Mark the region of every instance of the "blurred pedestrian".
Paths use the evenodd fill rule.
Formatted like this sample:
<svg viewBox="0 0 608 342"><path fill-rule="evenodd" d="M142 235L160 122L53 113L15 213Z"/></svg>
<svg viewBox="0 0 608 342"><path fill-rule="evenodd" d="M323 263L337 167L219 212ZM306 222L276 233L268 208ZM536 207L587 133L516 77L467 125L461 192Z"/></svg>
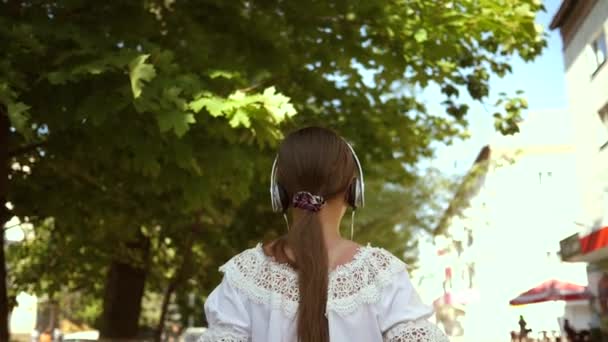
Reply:
<svg viewBox="0 0 608 342"><path fill-rule="evenodd" d="M576 335L576 332L571 326L568 319L565 319L564 322L564 330L569 340L574 340Z"/></svg>
<svg viewBox="0 0 608 342"><path fill-rule="evenodd" d="M50 329L46 329L40 336L40 342L53 342L53 340L52 333Z"/></svg>
<svg viewBox="0 0 608 342"><path fill-rule="evenodd" d="M520 315L520 318L518 323L520 327L519 340L520 341L527 341L527 338L528 334L533 330L527 328L527 323L523 317L523 315Z"/></svg>
<svg viewBox="0 0 608 342"><path fill-rule="evenodd" d="M63 339L63 335L62 331L59 328L55 328L53 331L53 341L56 342L61 342Z"/></svg>
<svg viewBox="0 0 608 342"><path fill-rule="evenodd" d="M38 330L36 329L34 329L31 334L31 342L39 342L40 340L40 334Z"/></svg>

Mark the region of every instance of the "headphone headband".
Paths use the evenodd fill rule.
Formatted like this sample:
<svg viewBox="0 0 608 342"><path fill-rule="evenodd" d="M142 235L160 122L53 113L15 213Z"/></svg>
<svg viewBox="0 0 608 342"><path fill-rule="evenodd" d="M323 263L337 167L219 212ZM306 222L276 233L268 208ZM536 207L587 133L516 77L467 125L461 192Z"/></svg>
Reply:
<svg viewBox="0 0 608 342"><path fill-rule="evenodd" d="M354 160L356 164L357 170L358 175L357 176L355 190L355 197L354 199L355 203L354 208L360 208L364 206L364 190L365 186L364 182L363 171L359 160L352 146L343 138L342 138L350 150L352 154Z"/></svg>
<svg viewBox="0 0 608 342"><path fill-rule="evenodd" d="M278 159L278 154L275 158L272 166L271 177L270 191L272 207L273 211L276 212L285 211L282 204L279 191L280 191L278 183L276 178Z"/></svg>

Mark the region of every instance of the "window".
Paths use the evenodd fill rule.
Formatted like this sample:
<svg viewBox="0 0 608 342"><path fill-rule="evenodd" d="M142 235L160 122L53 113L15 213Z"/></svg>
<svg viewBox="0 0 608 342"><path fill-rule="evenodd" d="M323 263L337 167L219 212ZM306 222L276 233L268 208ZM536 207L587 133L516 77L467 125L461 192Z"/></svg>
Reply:
<svg viewBox="0 0 608 342"><path fill-rule="evenodd" d="M591 58L593 74L595 74L604 63L606 62L608 51L605 32L603 30L591 43L592 58Z"/></svg>
<svg viewBox="0 0 608 342"><path fill-rule="evenodd" d="M604 124L608 125L608 102L606 102L604 106L598 111L600 118Z"/></svg>
<svg viewBox="0 0 608 342"><path fill-rule="evenodd" d="M550 181L553 175L551 171L546 171L548 172L538 172L539 180L539 184L543 185L543 176L546 176L545 180L545 184Z"/></svg>
<svg viewBox="0 0 608 342"><path fill-rule="evenodd" d="M608 126L608 101L598 112L600 119L605 126ZM608 148L608 141L605 141L601 147L600 146L600 151L602 151Z"/></svg>

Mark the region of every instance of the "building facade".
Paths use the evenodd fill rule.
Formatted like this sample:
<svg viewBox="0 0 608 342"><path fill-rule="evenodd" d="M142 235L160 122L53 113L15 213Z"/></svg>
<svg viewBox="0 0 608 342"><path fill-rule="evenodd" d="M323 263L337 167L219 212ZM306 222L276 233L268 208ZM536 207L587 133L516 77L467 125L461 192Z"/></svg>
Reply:
<svg viewBox="0 0 608 342"><path fill-rule="evenodd" d="M594 313L593 325L608 335L608 98L608 39L608 0L588 0L582 1L564 0L550 25L552 29L559 29L563 44L564 65L569 105L575 134L578 198L581 209L575 221L570 227L570 232L563 236L560 245L562 260L587 263L588 285L593 297L590 306Z"/></svg>
<svg viewBox="0 0 608 342"><path fill-rule="evenodd" d="M446 332L462 336L464 341L509 341L511 331L517 331L519 314L523 314L535 334L544 330L550 333L561 331L557 319L567 317L577 329L587 328L589 317L586 302L578 303L555 302L518 307L509 306L509 301L521 293L551 278L586 285L587 277L584 264L562 262L559 256L559 241L566 234L578 211L576 204L576 156L568 131L572 127L554 118L568 118L566 113L545 112L532 116L520 126L521 133L508 137L497 136L491 144L482 149L436 229L437 237L425 247L427 252L420 257L420 287L426 300L434 300L439 323L444 325ZM430 274L438 268L443 267L443 274Z"/></svg>

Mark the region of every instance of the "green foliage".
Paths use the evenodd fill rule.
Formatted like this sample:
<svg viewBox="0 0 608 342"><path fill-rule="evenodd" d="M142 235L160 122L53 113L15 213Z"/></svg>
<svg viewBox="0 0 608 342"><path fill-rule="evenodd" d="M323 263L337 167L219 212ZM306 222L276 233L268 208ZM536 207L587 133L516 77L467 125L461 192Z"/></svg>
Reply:
<svg viewBox="0 0 608 342"><path fill-rule="evenodd" d="M267 175L275 148L284 131L312 123L332 127L353 141L368 176L371 201L357 224L362 233L356 237L384 244L400 254L407 247L414 227L426 227L431 207L416 214L430 198L428 178L419 178L412 166L432 154L431 141L445 141L463 135L469 115L468 97L485 102L490 75L505 76L510 70L509 61L514 54L531 61L546 44L533 16L543 7L537 0L304 2L274 1L156 1L95 3L74 0L36 2L18 1L0 2L0 48L5 54L0 63L0 102L7 106L14 130L10 134L12 162L9 199L13 206L11 213L34 224L34 238L9 250L13 288L53 294L63 287L99 291L108 264L115 259L143 262L125 252L125 244L141 231L153 245L148 291L161 292L176 275L185 274L178 295L192 289L206 295L220 277L214 269L230 255L260 239L276 237L282 230L281 218L268 212ZM432 113L404 87L418 89L440 84L445 97L446 113ZM497 129L511 133L525 103L521 99L504 97L505 111L497 114ZM183 263L188 250L196 264ZM389 231L397 223L402 229Z"/></svg>
<svg viewBox="0 0 608 342"><path fill-rule="evenodd" d="M73 236L63 235L56 233L59 231L53 219L46 219L36 229L36 238L31 238L32 231L26 230L31 237L18 244L10 245L7 252L10 269L8 281L11 285L11 296L16 296L19 290L24 290L33 293L54 297L64 291L76 291L83 288L87 289L89 293L99 293L103 286L99 281L99 273L103 271L106 266L103 262L103 251L93 245L84 244ZM59 278L62 282L56 282Z"/></svg>
<svg viewBox="0 0 608 342"><path fill-rule="evenodd" d="M447 208L440 218L433 232L434 235L440 235L444 234L449 225L452 218L453 217L461 215L463 209L467 208L471 199L479 192L482 187L489 169L493 161L485 159L482 159L475 163L468 172L467 174L463 176L454 194L453 198L449 199L450 202Z"/></svg>
<svg viewBox="0 0 608 342"><path fill-rule="evenodd" d="M80 290L75 292L69 292L65 289L57 295L60 312L61 317L77 324L91 327L95 327L99 316L102 310L102 297L100 296L100 292L89 292L84 290Z"/></svg>
<svg viewBox="0 0 608 342"><path fill-rule="evenodd" d="M145 63L150 56L149 54L147 55L141 55L135 58L129 65L130 77L132 90L134 98L138 98L141 95L144 81L150 81L156 76L156 72L154 66L150 64Z"/></svg>

